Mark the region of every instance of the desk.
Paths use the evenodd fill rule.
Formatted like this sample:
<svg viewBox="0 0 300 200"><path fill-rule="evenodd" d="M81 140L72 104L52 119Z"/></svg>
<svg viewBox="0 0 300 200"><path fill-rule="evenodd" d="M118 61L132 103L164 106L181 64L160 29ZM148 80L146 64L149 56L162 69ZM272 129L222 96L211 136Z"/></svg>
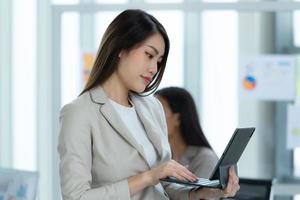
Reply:
<svg viewBox="0 0 300 200"><path fill-rule="evenodd" d="M296 194L300 195L300 183L274 183L272 187L272 191L273 195L289 195L287 196L298 195Z"/></svg>

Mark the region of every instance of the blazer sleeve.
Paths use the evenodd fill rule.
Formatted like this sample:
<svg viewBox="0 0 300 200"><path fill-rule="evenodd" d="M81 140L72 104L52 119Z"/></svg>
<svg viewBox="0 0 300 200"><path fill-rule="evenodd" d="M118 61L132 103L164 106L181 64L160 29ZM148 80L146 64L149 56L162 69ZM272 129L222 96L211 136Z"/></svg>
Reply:
<svg viewBox="0 0 300 200"><path fill-rule="evenodd" d="M60 119L60 132L58 150L60 157L60 176L62 195L64 200L97 200L101 199L106 200L130 200L129 188L127 179L121 180L112 184L103 186L98 188L91 188L92 177L91 173L92 161L92 138L91 133L92 129L88 119L88 112L83 110L82 106L72 104L68 104L61 110Z"/></svg>

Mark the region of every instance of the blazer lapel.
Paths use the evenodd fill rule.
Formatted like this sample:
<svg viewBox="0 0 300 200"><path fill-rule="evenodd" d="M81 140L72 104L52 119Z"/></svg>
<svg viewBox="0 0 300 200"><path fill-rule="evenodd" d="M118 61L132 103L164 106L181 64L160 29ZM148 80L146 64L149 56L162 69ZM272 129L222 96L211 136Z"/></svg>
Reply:
<svg viewBox="0 0 300 200"><path fill-rule="evenodd" d="M91 98L93 102L99 104L100 106L99 110L100 112L108 122L115 130L118 134L119 134L131 145L135 148L144 159L150 168L149 164L146 159L145 154L141 145L137 143L136 139L134 138L113 107L109 102L108 98L102 88L100 86L90 91Z"/></svg>
<svg viewBox="0 0 300 200"><path fill-rule="evenodd" d="M155 119L154 120L152 114L151 116L149 110L146 109L145 106L141 105L141 103L137 98L132 95L132 100L134 104L136 111L143 124L147 135L150 140L154 146L160 158L164 157L163 156L162 138L161 137L159 133L162 131L160 128L156 127L154 123Z"/></svg>

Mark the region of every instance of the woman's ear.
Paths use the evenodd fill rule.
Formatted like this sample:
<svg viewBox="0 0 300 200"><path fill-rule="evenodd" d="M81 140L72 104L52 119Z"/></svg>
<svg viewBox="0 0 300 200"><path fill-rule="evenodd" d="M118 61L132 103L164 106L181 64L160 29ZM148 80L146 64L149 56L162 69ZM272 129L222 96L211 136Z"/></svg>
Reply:
<svg viewBox="0 0 300 200"><path fill-rule="evenodd" d="M180 113L175 113L173 114L174 120L175 125L179 127L181 124L181 120Z"/></svg>
<svg viewBox="0 0 300 200"><path fill-rule="evenodd" d="M127 52L127 51L123 49L123 51L122 49L118 55L118 58L120 58L126 54Z"/></svg>
<svg viewBox="0 0 300 200"><path fill-rule="evenodd" d="M121 58L123 54L123 50L118 54L118 58Z"/></svg>

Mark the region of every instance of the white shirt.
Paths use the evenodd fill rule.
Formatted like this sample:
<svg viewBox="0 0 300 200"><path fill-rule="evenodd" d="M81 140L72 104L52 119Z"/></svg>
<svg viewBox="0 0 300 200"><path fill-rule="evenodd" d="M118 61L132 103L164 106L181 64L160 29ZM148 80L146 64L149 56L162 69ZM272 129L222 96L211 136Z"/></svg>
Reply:
<svg viewBox="0 0 300 200"><path fill-rule="evenodd" d="M128 128L130 132L135 139L143 148L146 159L150 166L152 167L156 161L157 157L157 155L153 145L149 139L143 126L135 110L134 105L131 107L127 107L119 104L110 99L109 99L111 103L121 118L123 122Z"/></svg>

